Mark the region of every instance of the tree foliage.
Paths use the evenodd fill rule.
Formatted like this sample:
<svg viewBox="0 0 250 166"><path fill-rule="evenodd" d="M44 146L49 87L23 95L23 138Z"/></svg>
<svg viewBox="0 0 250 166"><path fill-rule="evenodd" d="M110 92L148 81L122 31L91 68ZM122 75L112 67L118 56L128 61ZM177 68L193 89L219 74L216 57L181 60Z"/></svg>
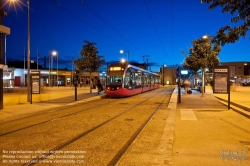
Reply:
<svg viewBox="0 0 250 166"><path fill-rule="evenodd" d="M207 38L203 38L197 39L192 41L193 46L190 48L188 54L190 55L187 55L182 51L183 52L185 57L185 61L183 65L187 68L194 72L196 72L201 69L203 70L206 66L207 67L210 69L212 68L214 63L219 62L219 60L218 56L221 49L221 47L220 46L216 44L212 44L211 41L212 38L208 36Z"/></svg>
<svg viewBox="0 0 250 166"><path fill-rule="evenodd" d="M95 45L97 44L94 42L89 42L88 40L84 40L85 44L82 47L82 51L81 49L79 56L80 54L81 58L76 60L75 62L76 66L76 69L81 72L85 70L86 71L90 73L95 72L100 68L105 61L103 56L99 56L97 55L99 52Z"/></svg>
<svg viewBox="0 0 250 166"><path fill-rule="evenodd" d="M250 1L248 0L201 0L202 3L206 3L210 4L208 8L209 10L221 6L222 8L222 12L224 13L229 12L232 16L230 22L237 23L242 23L238 26L232 27L228 25L227 25L223 27L218 30L217 34L213 40L213 42L215 42L218 44L222 45L222 46L228 43L233 43L238 40L239 40L240 37L245 37L247 33L250 23Z"/></svg>

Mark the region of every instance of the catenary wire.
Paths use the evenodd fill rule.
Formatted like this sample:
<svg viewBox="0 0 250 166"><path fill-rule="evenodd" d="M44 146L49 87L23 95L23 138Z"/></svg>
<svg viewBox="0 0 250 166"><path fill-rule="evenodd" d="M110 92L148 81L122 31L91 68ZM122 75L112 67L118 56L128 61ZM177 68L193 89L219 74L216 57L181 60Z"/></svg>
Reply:
<svg viewBox="0 0 250 166"><path fill-rule="evenodd" d="M51 1L66 12L78 19L88 25L92 28L104 35L108 38L122 45L120 42L114 39L107 35L103 32L97 28L93 26L87 22L85 21L81 18L75 14L65 8L59 3L54 0L51 0Z"/></svg>
<svg viewBox="0 0 250 166"><path fill-rule="evenodd" d="M161 40L157 29L155 25L151 14L147 5L146 1L144 0L144 3L146 7L151 20L157 35L160 42L164 51L165 55L167 55L166 51L163 44Z"/></svg>
<svg viewBox="0 0 250 166"><path fill-rule="evenodd" d="M87 5L85 5L87 4L82 1L84 0L80 0L81 3L93 13L100 19L108 26L119 35L129 43L142 54L143 54L141 50L140 50L132 43L119 32L106 21L99 15Z"/></svg>

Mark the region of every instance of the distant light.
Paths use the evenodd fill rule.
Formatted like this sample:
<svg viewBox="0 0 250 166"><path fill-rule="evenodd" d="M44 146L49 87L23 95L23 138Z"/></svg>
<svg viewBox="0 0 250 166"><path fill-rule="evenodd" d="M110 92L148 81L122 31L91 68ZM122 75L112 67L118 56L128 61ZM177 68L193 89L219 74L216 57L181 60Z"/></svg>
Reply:
<svg viewBox="0 0 250 166"><path fill-rule="evenodd" d="M206 35L205 34L202 38L203 38L205 39L209 37Z"/></svg>
<svg viewBox="0 0 250 166"><path fill-rule="evenodd" d="M121 63L125 63L126 61L127 60L123 58L119 61L121 61Z"/></svg>
<svg viewBox="0 0 250 166"><path fill-rule="evenodd" d="M181 74L185 74L183 75L188 74L188 70L181 70Z"/></svg>
<svg viewBox="0 0 250 166"><path fill-rule="evenodd" d="M120 53L123 54L124 52L124 50L120 50Z"/></svg>
<svg viewBox="0 0 250 166"><path fill-rule="evenodd" d="M58 52L57 54L57 51L52 51L52 56L57 56Z"/></svg>

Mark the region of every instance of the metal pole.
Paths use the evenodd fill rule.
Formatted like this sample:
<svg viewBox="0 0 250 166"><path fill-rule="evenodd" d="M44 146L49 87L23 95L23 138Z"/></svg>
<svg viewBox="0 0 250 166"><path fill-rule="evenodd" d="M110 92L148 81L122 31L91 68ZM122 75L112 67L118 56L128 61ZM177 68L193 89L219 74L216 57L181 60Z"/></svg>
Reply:
<svg viewBox="0 0 250 166"><path fill-rule="evenodd" d="M163 65L163 87L164 85L164 63Z"/></svg>
<svg viewBox="0 0 250 166"><path fill-rule="evenodd" d="M24 76L23 74L24 80L24 88L25 86L25 59L26 51L24 47L24 71L23 72Z"/></svg>
<svg viewBox="0 0 250 166"><path fill-rule="evenodd" d="M37 51L37 72L38 70L38 66L39 60L38 49Z"/></svg>
<svg viewBox="0 0 250 166"><path fill-rule="evenodd" d="M28 49L27 64L27 71L28 69L27 78L27 91L28 89L27 96L27 100L28 102L31 101L31 92L30 83L31 85L30 78L30 4L29 2L31 1L27 0L28 14L28 43L27 41Z"/></svg>
<svg viewBox="0 0 250 166"><path fill-rule="evenodd" d="M181 94L180 81L180 66L179 68L179 72L178 76L179 74L178 81L178 103L181 103Z"/></svg>
<svg viewBox="0 0 250 166"><path fill-rule="evenodd" d="M51 56L51 68L53 74L53 56ZM51 85L52 85L53 88L54 81L54 77L55 76L51 75L52 76L52 80L53 80Z"/></svg>
<svg viewBox="0 0 250 166"><path fill-rule="evenodd" d="M6 34L5 37L5 66L6 64L6 42L7 44L6 39Z"/></svg>
<svg viewBox="0 0 250 166"><path fill-rule="evenodd" d="M202 69L202 88L201 86L202 97L204 94L204 69Z"/></svg>
<svg viewBox="0 0 250 166"><path fill-rule="evenodd" d="M227 85L228 93L228 110L230 110L230 63L228 63L228 87Z"/></svg>
<svg viewBox="0 0 250 166"><path fill-rule="evenodd" d="M129 62L129 51L127 51L128 55L127 53L128 57L127 56L128 59L128 64Z"/></svg>
<svg viewBox="0 0 250 166"><path fill-rule="evenodd" d="M0 109L3 109L3 70L4 69L0 68ZM1 38L2 34L1 32L0 35L1 35L0 38L1 36L0 41L0 64L2 64L2 36ZM4 12L2 13L0 13L1 14L0 17L0 25L2 25L2 18L4 14ZM0 0L0 7L3 11L2 6L2 0Z"/></svg>
<svg viewBox="0 0 250 166"><path fill-rule="evenodd" d="M72 65L71 78L71 87L73 84L73 55L72 57L72 63L71 61Z"/></svg>
<svg viewBox="0 0 250 166"><path fill-rule="evenodd" d="M48 86L50 87L50 54L48 54L49 66L49 77L48 80L49 78L49 82Z"/></svg>
<svg viewBox="0 0 250 166"><path fill-rule="evenodd" d="M147 60L146 68L148 71L148 57Z"/></svg>
<svg viewBox="0 0 250 166"><path fill-rule="evenodd" d="M58 86L58 53L57 55L57 88Z"/></svg>

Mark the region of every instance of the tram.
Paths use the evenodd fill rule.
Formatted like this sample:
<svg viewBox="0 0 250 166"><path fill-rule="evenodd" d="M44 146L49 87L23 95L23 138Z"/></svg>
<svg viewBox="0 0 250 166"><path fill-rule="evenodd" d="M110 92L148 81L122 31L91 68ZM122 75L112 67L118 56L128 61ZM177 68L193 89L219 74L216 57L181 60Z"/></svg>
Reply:
<svg viewBox="0 0 250 166"><path fill-rule="evenodd" d="M145 92L150 90L155 89L160 87L160 76L157 74L143 69L132 65L127 63L116 63L118 64L113 64L108 67L107 79L106 92L107 96L112 97L126 97L134 95Z"/></svg>

